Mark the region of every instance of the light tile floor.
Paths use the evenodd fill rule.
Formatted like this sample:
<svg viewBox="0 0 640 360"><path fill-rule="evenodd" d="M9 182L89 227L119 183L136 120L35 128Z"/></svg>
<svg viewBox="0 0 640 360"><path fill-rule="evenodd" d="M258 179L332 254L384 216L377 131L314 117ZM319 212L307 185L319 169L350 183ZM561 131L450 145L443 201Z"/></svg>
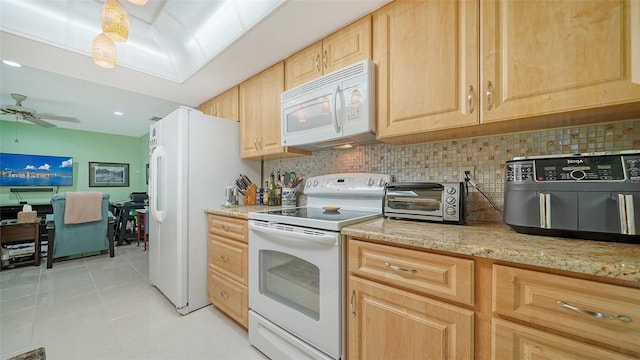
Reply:
<svg viewBox="0 0 640 360"><path fill-rule="evenodd" d="M163 294L148 282L148 253L134 245L117 247L115 258L102 255L54 263L53 269L46 269L46 260L39 267L29 266L0 271L0 357L4 359L43 346L48 360L65 359L235 359L267 359L248 343L247 333L223 315L211 305L184 316L179 314Z"/></svg>

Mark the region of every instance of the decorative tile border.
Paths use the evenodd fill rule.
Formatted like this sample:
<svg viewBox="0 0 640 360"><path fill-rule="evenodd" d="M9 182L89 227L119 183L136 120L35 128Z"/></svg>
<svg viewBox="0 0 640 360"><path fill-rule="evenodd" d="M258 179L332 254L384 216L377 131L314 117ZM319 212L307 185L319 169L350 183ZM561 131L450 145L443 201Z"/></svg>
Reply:
<svg viewBox="0 0 640 360"><path fill-rule="evenodd" d="M557 154L595 152L640 149L640 118L626 121L576 127L555 129L454 140L403 146L395 146L382 143L356 147L352 149L315 152L312 156L292 159L264 161L265 174L278 169L296 172L306 178L317 175L346 172L368 172L393 174L395 181L433 181L437 182L462 181L458 176L458 167L475 165L475 179L488 197L501 209L503 200L504 170L505 161L517 156L549 155ZM469 220L502 221L502 215L491 209L486 200L476 190L469 190Z"/></svg>

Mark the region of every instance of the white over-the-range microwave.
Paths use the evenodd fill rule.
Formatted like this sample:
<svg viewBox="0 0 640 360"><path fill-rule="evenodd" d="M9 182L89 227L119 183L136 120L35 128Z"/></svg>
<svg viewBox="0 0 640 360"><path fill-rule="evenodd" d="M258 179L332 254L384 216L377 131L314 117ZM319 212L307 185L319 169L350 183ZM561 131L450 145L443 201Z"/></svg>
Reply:
<svg viewBox="0 0 640 360"><path fill-rule="evenodd" d="M332 148L343 148L375 142L375 70L373 62L367 59L331 73L281 93L282 125L282 145L299 148L310 151L317 151Z"/></svg>

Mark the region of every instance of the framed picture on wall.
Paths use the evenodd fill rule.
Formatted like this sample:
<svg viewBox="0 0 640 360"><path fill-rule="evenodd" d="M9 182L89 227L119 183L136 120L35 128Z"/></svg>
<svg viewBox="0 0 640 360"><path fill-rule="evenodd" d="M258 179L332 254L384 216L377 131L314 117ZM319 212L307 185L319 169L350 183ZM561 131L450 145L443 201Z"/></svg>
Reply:
<svg viewBox="0 0 640 360"><path fill-rule="evenodd" d="M89 162L89 187L129 187L129 164L125 163L115 163L93 162Z"/></svg>

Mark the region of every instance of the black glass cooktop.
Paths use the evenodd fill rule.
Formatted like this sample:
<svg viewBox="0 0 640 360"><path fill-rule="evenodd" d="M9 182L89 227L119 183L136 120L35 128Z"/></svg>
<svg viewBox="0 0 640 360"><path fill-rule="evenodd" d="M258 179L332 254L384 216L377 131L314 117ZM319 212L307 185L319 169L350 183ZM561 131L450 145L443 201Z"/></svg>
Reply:
<svg viewBox="0 0 640 360"><path fill-rule="evenodd" d="M338 222L363 217L370 216L375 213L371 212L352 210L348 210L340 209L336 211L327 211L321 208L292 208L286 209L271 210L262 212L264 214L299 218L328 221L334 221Z"/></svg>

